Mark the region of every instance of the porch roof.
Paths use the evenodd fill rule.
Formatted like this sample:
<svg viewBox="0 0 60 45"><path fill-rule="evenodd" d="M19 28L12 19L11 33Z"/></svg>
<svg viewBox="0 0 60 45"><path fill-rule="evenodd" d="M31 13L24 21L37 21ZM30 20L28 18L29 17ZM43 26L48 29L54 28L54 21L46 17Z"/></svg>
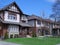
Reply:
<svg viewBox="0 0 60 45"><path fill-rule="evenodd" d="M20 22L20 25L24 27L32 27L32 26L26 23L24 23Z"/></svg>
<svg viewBox="0 0 60 45"><path fill-rule="evenodd" d="M19 22L13 22L7 21L3 21L3 23L8 24L12 24L19 25L25 27L32 27L32 26L26 23L21 22L17 23Z"/></svg>

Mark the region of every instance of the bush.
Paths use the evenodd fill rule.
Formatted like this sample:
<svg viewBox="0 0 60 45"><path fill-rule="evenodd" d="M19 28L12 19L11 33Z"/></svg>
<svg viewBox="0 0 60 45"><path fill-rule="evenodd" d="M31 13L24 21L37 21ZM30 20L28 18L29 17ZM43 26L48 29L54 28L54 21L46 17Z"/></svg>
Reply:
<svg viewBox="0 0 60 45"><path fill-rule="evenodd" d="M8 33L5 33L4 39L8 39Z"/></svg>
<svg viewBox="0 0 60 45"><path fill-rule="evenodd" d="M36 37L36 33L33 32L32 35L32 37Z"/></svg>

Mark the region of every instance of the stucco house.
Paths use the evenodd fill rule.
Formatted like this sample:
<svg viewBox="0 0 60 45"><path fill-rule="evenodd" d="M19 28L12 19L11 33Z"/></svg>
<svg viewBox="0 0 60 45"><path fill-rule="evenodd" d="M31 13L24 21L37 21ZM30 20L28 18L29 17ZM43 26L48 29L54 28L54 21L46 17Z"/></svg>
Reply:
<svg viewBox="0 0 60 45"><path fill-rule="evenodd" d="M44 19L35 15L30 15L32 16L28 16L28 23L33 26L33 29L37 37L38 36L50 36L48 35L52 36L56 36L60 35L60 23L53 21L49 19Z"/></svg>
<svg viewBox="0 0 60 45"><path fill-rule="evenodd" d="M0 38L3 37L4 39L6 32L8 34L8 38L12 38L23 37L27 37L27 35L32 36L33 35L33 31L36 35L37 36L51 35L60 35L60 23L57 23L49 19L44 19L40 17L33 15L29 16L31 15L27 15L22 12L18 5L14 2L6 6L1 9L0 10Z"/></svg>
<svg viewBox="0 0 60 45"><path fill-rule="evenodd" d="M29 30L29 28L33 27L27 23L28 21L27 17L26 19L27 15L23 14L23 13L16 3L14 2L10 4L1 9L0 10L0 37L4 36L2 37L4 37L7 32L9 38L19 37L17 36L22 37L26 37L24 36L29 35L30 28Z"/></svg>

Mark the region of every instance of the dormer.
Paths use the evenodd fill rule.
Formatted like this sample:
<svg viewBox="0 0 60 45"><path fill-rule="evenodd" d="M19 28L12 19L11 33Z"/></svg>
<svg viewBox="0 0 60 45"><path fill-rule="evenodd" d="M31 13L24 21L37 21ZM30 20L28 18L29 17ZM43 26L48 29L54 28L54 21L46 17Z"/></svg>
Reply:
<svg viewBox="0 0 60 45"><path fill-rule="evenodd" d="M22 15L21 16L21 21L25 23L28 23L28 20L26 15L24 14Z"/></svg>

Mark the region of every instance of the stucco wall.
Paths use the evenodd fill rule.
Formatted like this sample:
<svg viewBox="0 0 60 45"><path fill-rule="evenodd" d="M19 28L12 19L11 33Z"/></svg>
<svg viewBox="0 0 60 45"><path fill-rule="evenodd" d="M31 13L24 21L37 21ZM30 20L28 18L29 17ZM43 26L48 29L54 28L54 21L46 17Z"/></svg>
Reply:
<svg viewBox="0 0 60 45"><path fill-rule="evenodd" d="M19 14L15 14L17 15L17 20L14 20L8 19L8 15L9 15L7 11L5 11L4 16L4 21L8 21L15 22L20 22L20 15Z"/></svg>

